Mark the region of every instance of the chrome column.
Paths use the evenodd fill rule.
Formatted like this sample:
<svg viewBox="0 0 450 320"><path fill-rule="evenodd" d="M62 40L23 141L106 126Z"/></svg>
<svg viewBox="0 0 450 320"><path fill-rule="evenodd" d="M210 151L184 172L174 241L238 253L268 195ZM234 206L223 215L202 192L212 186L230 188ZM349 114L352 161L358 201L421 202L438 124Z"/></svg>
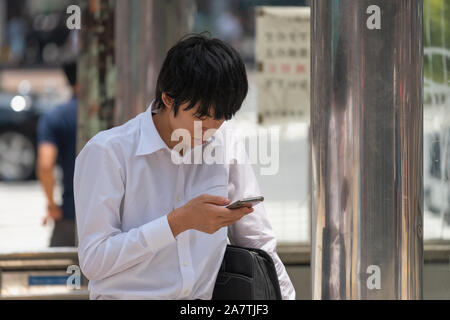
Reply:
<svg viewBox="0 0 450 320"><path fill-rule="evenodd" d="M312 0L311 5L311 125L312 171L312 287L314 299L422 299L423 231L422 137L423 131L422 118L423 114L422 93L423 83L422 0ZM374 4L380 9L380 29L368 29L375 24L374 11L367 9Z"/></svg>

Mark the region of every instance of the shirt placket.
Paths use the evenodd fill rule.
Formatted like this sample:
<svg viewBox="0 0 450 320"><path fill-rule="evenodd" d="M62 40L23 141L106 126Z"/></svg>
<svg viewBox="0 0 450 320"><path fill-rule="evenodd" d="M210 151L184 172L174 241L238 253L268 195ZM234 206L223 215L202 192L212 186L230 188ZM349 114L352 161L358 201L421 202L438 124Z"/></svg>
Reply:
<svg viewBox="0 0 450 320"><path fill-rule="evenodd" d="M190 241L189 230L180 233L177 237L177 245L179 261L180 268L183 281L180 297L184 297L188 296L192 293L192 289L194 284L194 270L193 270L190 246ZM180 207L186 203L186 199L184 190L185 180L183 166L182 164L178 166L178 175L175 196L175 208Z"/></svg>

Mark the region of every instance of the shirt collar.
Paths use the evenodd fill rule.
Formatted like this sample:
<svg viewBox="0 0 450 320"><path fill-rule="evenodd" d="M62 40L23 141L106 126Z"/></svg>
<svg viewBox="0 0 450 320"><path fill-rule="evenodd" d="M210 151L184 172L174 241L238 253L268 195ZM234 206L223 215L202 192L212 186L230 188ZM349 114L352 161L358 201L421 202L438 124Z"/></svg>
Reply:
<svg viewBox="0 0 450 320"><path fill-rule="evenodd" d="M155 126L152 115L154 113L158 113L159 109L155 103L154 104L155 100L153 100L150 105L144 113L140 121L140 133L138 145L135 155L139 155L150 154L159 150L165 148L169 149L165 142L161 138Z"/></svg>
<svg viewBox="0 0 450 320"><path fill-rule="evenodd" d="M161 149L167 149L169 152L172 151L162 139L159 134L155 126L152 114L156 113L160 110L155 103L155 100L153 100L150 105L144 113L140 121L140 135L137 149L135 154L136 156L154 153L155 152ZM216 134L215 134L209 138L203 146L204 147L216 139ZM220 131L224 127L225 123L219 129ZM192 150L188 150L188 155Z"/></svg>

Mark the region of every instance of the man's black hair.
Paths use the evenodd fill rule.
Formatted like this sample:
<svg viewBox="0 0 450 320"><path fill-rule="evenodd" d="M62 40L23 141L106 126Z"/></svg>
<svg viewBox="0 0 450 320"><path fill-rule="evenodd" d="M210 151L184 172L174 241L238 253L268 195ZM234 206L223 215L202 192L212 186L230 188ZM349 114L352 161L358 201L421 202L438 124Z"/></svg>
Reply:
<svg viewBox="0 0 450 320"><path fill-rule="evenodd" d="M161 69L157 80L155 98L156 106L163 106L162 93L165 92L169 97L174 99L173 110L175 117L181 104L189 102L189 105L183 110L188 110L200 103L194 115L200 118L212 116L216 119L230 120L240 108L248 92L248 84L245 66L237 51L228 44L216 38L209 38L202 32L201 34L190 34L180 39L168 52Z"/></svg>
<svg viewBox="0 0 450 320"><path fill-rule="evenodd" d="M64 72L70 85L73 87L76 85L77 81L77 65L76 61L67 61L69 62L64 62L62 66Z"/></svg>

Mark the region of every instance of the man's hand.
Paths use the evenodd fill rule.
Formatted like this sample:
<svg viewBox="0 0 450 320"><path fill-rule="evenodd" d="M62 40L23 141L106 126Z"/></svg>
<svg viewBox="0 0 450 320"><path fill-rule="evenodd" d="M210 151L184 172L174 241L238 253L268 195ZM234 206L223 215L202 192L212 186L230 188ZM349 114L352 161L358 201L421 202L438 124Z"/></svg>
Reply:
<svg viewBox="0 0 450 320"><path fill-rule="evenodd" d="M63 215L61 208L59 206L52 204L54 205L48 205L47 208L47 214L44 218L42 224L45 225L46 225L49 219L54 219L52 220L58 221L62 219Z"/></svg>
<svg viewBox="0 0 450 320"><path fill-rule="evenodd" d="M229 199L213 195L203 194L191 200L183 206L171 212L168 217L169 223L175 236L179 233L189 229L193 229L211 234L213 234L221 228L232 224L239 220L244 216L254 211L254 210L250 205L248 206L236 209L229 209L222 207L230 203Z"/></svg>

